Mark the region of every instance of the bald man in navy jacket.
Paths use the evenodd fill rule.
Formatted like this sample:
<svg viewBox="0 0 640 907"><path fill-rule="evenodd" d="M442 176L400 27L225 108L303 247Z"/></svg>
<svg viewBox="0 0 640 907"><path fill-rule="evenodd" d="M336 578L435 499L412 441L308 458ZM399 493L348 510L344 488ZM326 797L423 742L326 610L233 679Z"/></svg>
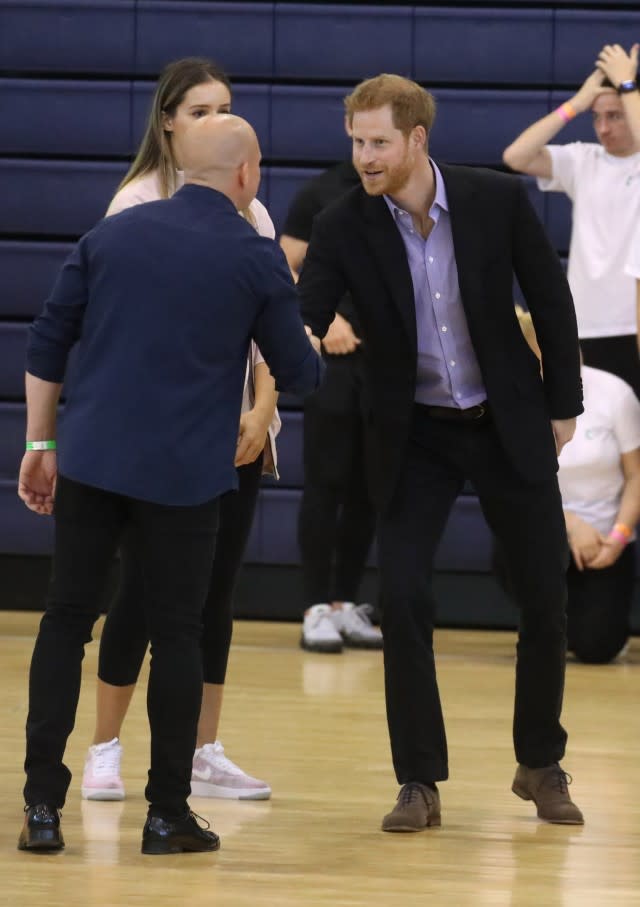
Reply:
<svg viewBox="0 0 640 907"><path fill-rule="evenodd" d="M152 653L148 708L151 731L151 766L146 792L150 805L141 847L145 854L218 849L218 836L199 827L187 804L202 686L200 624L215 544L219 495L236 487L235 452L247 355L252 337L258 344L280 390L304 395L318 388L323 365L303 328L294 287L282 253L274 242L261 236L237 213L255 197L260 179L258 142L250 125L235 116L203 118L194 128L186 185L170 199L137 206L105 220L83 237L65 264L44 310L31 327L27 358L27 448L20 472L19 495L36 513L53 513L55 492L55 546L51 584L31 663L25 787L26 816L18 847L28 850L59 850L64 846L59 819L71 776L62 759L77 709L83 653L98 614L101 591L125 524L140 535L149 603L146 614ZM56 451L56 410L70 350L76 345L76 360Z"/></svg>

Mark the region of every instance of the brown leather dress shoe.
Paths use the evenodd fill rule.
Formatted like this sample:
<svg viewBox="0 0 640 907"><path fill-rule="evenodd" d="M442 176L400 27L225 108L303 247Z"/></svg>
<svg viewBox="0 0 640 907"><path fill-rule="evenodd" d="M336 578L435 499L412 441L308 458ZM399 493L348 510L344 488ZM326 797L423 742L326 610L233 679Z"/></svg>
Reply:
<svg viewBox="0 0 640 907"><path fill-rule="evenodd" d="M440 802L438 790L417 782L410 782L403 785L397 799L396 805L392 811L384 817L381 830L389 832L415 832L427 828L441 825Z"/></svg>
<svg viewBox="0 0 640 907"><path fill-rule="evenodd" d="M558 824L584 824L584 819L580 810L572 801L568 792L568 786L572 777L562 770L557 762L544 768L532 769L519 764L512 786L512 791L524 800L531 800L536 804L538 817L548 822Z"/></svg>

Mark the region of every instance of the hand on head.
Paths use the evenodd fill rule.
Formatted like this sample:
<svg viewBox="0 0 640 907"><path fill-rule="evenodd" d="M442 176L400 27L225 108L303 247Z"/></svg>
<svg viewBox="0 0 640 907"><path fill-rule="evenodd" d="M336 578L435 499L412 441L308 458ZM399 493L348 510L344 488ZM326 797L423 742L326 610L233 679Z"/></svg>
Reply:
<svg viewBox="0 0 640 907"><path fill-rule="evenodd" d="M610 45L606 44L601 51L596 62L596 66L616 89L621 82L635 80L637 76L640 44L633 44L628 55L619 44Z"/></svg>
<svg viewBox="0 0 640 907"><path fill-rule="evenodd" d="M185 182L204 185L222 192L228 196L239 209L246 208L255 197L260 182L260 149L255 131L245 119L229 114L212 117L202 117L183 138L182 149L182 162L185 173Z"/></svg>

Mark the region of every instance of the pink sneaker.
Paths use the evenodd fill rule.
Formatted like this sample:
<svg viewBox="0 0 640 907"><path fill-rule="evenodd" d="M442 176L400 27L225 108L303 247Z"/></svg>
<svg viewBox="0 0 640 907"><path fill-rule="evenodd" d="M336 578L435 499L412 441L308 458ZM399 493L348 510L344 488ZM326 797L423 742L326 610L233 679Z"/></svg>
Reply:
<svg viewBox="0 0 640 907"><path fill-rule="evenodd" d="M191 794L198 797L250 800L270 799L272 789L263 781L249 776L224 755L224 749L220 741L195 749L192 769Z"/></svg>
<svg viewBox="0 0 640 907"><path fill-rule="evenodd" d="M89 800L117 801L125 799L124 787L120 775L120 764L123 750L117 737L108 742L90 746L85 763L81 790L82 798Z"/></svg>

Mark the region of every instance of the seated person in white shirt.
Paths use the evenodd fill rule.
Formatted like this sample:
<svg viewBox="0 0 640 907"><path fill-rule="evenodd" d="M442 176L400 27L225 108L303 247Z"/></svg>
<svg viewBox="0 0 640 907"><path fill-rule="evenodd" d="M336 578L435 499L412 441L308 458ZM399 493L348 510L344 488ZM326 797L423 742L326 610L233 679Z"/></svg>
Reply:
<svg viewBox="0 0 640 907"><path fill-rule="evenodd" d="M640 404L631 388L615 375L583 365L581 372L584 392L584 412L578 418L574 439L562 449L559 459L559 479L571 555L568 571L568 648L581 662L608 663L623 649L629 638L629 621L635 578L635 527L640 515ZM520 310L518 316L525 336L535 353L539 354L530 315ZM508 589L508 582L498 553L498 572Z"/></svg>

